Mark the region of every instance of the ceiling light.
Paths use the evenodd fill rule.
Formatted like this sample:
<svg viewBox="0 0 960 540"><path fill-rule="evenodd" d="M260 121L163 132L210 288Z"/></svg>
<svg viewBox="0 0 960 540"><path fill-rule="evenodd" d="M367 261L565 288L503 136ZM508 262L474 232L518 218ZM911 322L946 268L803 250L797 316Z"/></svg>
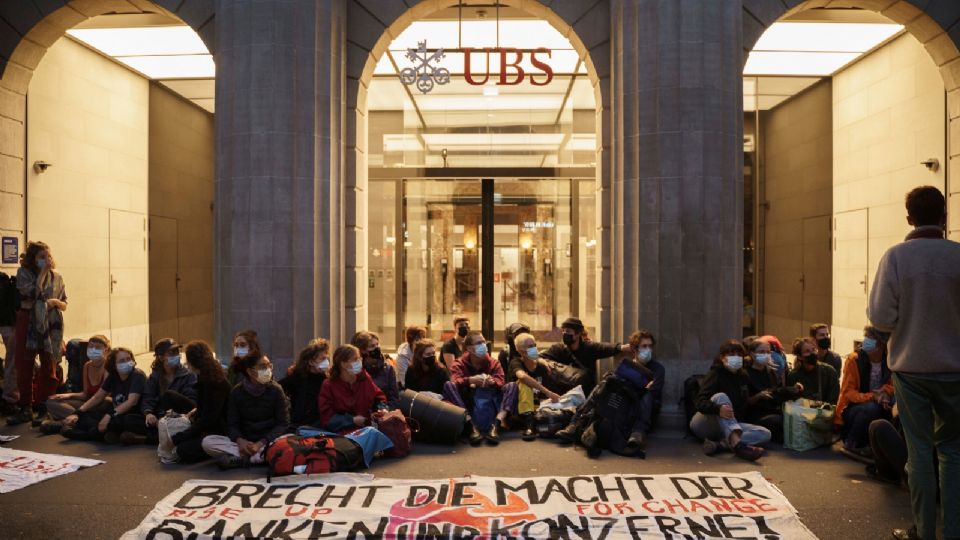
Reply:
<svg viewBox="0 0 960 540"><path fill-rule="evenodd" d="M829 76L858 58L862 54L854 52L822 53L808 52L778 52L752 51L749 56L744 71L744 75L787 75Z"/></svg>
<svg viewBox="0 0 960 540"><path fill-rule="evenodd" d="M215 67L211 55L176 55L174 56L141 56L117 57L116 60L132 68L147 77L153 79L211 78L215 76Z"/></svg>
<svg viewBox="0 0 960 540"><path fill-rule="evenodd" d="M180 55L209 54L207 48L196 32L188 26L177 26L126 28L68 29L67 34L109 56L117 57L124 56Z"/></svg>
<svg viewBox="0 0 960 540"><path fill-rule="evenodd" d="M795 51L818 52L866 52L903 30L903 25L893 24L817 22L777 22L770 26L759 39L753 49L755 51Z"/></svg>

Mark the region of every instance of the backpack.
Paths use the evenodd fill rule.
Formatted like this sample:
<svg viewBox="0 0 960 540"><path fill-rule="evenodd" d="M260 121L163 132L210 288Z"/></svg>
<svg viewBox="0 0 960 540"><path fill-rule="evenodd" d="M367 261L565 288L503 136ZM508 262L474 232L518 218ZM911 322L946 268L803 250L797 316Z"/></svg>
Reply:
<svg viewBox="0 0 960 540"><path fill-rule="evenodd" d="M683 395L681 399L685 415L685 427L687 435L694 435L690 429L690 422L697 411L696 408L696 401L699 394L704 375L696 374L687 378L683 384Z"/></svg>
<svg viewBox="0 0 960 540"><path fill-rule="evenodd" d="M572 419L574 412L569 409L541 408L535 414L535 426L539 437L544 438L554 438L556 433L568 425Z"/></svg>
<svg viewBox="0 0 960 540"><path fill-rule="evenodd" d="M68 370L66 380L67 387L70 392L83 392L83 366L88 360L86 354L86 350L88 342L78 339L72 339L66 343L65 357L67 361Z"/></svg>
<svg viewBox="0 0 960 540"><path fill-rule="evenodd" d="M20 303L19 291L16 287L16 278L0 271L0 326L14 326L16 319L16 311L19 307Z"/></svg>
<svg viewBox="0 0 960 540"><path fill-rule="evenodd" d="M631 382L616 376L608 375L603 383L603 387L598 398L595 416L594 429L597 434L597 448L605 448L622 455L631 455L625 446L638 417L640 398L646 390L637 391Z"/></svg>
<svg viewBox="0 0 960 540"><path fill-rule="evenodd" d="M473 408L471 418L474 425L480 431L485 432L489 429L495 419L499 409L500 401L498 393L496 389L488 388L477 388L473 393Z"/></svg>
<svg viewBox="0 0 960 540"><path fill-rule="evenodd" d="M384 452L384 456L401 458L409 455L412 446L411 442L412 434L405 417L399 410L394 410L390 411L378 411L373 413L372 421L376 429L388 437L393 444L392 448L388 449Z"/></svg>
<svg viewBox="0 0 960 540"><path fill-rule="evenodd" d="M289 436L276 439L269 444L265 452L265 460L268 466L268 479L273 476L284 476L294 474L315 474L336 472L338 461L336 446L332 437L322 436L311 437Z"/></svg>

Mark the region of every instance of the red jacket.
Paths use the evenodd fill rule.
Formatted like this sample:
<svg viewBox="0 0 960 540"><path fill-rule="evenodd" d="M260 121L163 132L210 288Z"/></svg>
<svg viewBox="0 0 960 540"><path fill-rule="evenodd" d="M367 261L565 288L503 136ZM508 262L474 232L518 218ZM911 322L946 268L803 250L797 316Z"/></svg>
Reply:
<svg viewBox="0 0 960 540"><path fill-rule="evenodd" d="M474 367L471 360L471 355L468 351L450 365L450 380L458 387L464 387L469 386L467 379L472 376L485 374L490 377L487 386L494 388L500 388L504 386L505 382L504 374L502 366L499 361L494 361L488 354L478 369Z"/></svg>
<svg viewBox="0 0 960 540"><path fill-rule="evenodd" d="M336 415L361 416L366 417L368 425L371 413L377 403L386 403L386 396L374 383L366 371L362 371L352 385L337 377L332 377L325 380L321 387L318 398L318 408L320 425L334 431L351 430L357 427L352 424L346 428L337 426L331 426L331 421Z"/></svg>

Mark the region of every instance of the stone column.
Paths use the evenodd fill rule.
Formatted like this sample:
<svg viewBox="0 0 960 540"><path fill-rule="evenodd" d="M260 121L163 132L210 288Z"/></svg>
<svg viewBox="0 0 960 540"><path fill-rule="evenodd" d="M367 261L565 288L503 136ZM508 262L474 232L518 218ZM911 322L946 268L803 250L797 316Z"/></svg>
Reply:
<svg viewBox="0 0 960 540"><path fill-rule="evenodd" d="M742 257L743 220L742 155L741 2L732 0L612 0L612 79L611 114L604 117L613 119L611 137L614 192L612 202L613 306L623 306L612 313L612 339L622 339L638 327L649 328L658 338L658 354L673 366L669 391L676 391L687 372L706 370L705 360L713 355L723 340L739 336L742 307Z"/></svg>
<svg viewBox="0 0 960 540"><path fill-rule="evenodd" d="M343 233L342 198L344 110L345 0L220 0L217 4L217 66L216 115L217 149L215 270L217 349L220 355L228 354L233 333L246 328L256 329L266 353L281 366L312 338L318 335L340 341L344 286L340 260Z"/></svg>

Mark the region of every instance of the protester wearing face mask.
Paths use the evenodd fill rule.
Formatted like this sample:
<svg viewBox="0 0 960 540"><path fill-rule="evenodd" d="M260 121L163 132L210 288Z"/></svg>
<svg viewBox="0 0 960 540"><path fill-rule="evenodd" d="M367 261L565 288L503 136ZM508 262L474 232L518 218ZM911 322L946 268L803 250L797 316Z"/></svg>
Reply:
<svg viewBox="0 0 960 540"><path fill-rule="evenodd" d="M352 345L342 345L334 351L329 376L321 387L318 401L319 425L328 431L345 433L370 424L371 414L377 410L387 408L385 395L364 370L362 357L358 348Z"/></svg>
<svg viewBox="0 0 960 540"><path fill-rule="evenodd" d="M71 415L64 419L61 434L68 438L80 440L102 440L111 444L120 443L120 434L125 431L132 431L143 435L146 431L144 417L140 412L140 400L146 386L146 375L136 367L133 353L128 348L121 348L110 349L106 365L108 376L97 392ZM109 396L112 406L105 410L101 406Z"/></svg>
<svg viewBox="0 0 960 540"><path fill-rule="evenodd" d="M362 331L354 334L351 344L358 348L362 355L362 360L364 369L376 385L385 394L389 408L396 408L399 398L399 388L395 369L384 357L380 348L378 335L370 332Z"/></svg>
<svg viewBox="0 0 960 540"><path fill-rule="evenodd" d="M798 383L791 386L783 386L777 373L770 343L764 340L757 339L751 342L748 348L750 356L747 362L748 366L745 370L749 380L749 395L747 408L744 418L747 422L765 427L770 431L775 442L783 442L783 417L782 410L784 402L799 398L802 391L802 385Z"/></svg>
<svg viewBox="0 0 960 540"><path fill-rule="evenodd" d="M615 358L632 352L629 344L613 344L590 341L588 333L580 319L570 317L561 324L562 335L561 333L562 343L555 344L542 353L541 357L567 365L571 365L587 371L588 376L582 385L585 393L589 394L596 383L597 360L611 357Z"/></svg>
<svg viewBox="0 0 960 540"><path fill-rule="evenodd" d="M834 420L837 426L841 427L842 445L839 450L856 458L872 458L869 442L869 424L878 419L890 419L894 393L891 378L891 372L887 363L887 341L888 335L871 326L865 326L864 337L860 348L847 357L844 367L843 386L840 393Z"/></svg>
<svg viewBox="0 0 960 540"><path fill-rule="evenodd" d="M271 361L265 356L248 354L235 363L234 368L240 381L231 391L227 403L227 435L209 435L202 440L202 449L214 459L222 470L263 464L265 447L272 441L285 433L289 425L289 403L280 385L273 381Z"/></svg>
<svg viewBox="0 0 960 540"><path fill-rule="evenodd" d="M142 435L135 432L126 432L121 434L121 442L125 444L141 444L145 442L155 445L158 441L157 422L169 410L185 415L196 407L197 393L197 376L187 369L183 362L180 344L170 338L159 339L154 348L154 360L141 404L141 410L145 418L146 434Z"/></svg>
<svg viewBox="0 0 960 540"><path fill-rule="evenodd" d="M109 339L102 335L95 335L89 338L86 351L88 361L83 365L82 376L83 388L81 392L52 395L46 402L47 412L50 418L42 423L40 427L41 433L50 434L60 433L63 426L62 420L75 413L77 409L97 393L108 375L106 368L106 358L110 351L110 344ZM109 410L109 403L104 403L102 412Z"/></svg>
<svg viewBox="0 0 960 540"><path fill-rule="evenodd" d="M540 358L539 352L534 336L528 333L521 333L513 337L517 355L511 355L506 374L507 381L517 383L517 412L521 419L523 427L522 437L523 441L533 441L536 437L534 416L539 399L548 399L555 402L559 401L560 396L543 385L550 378L550 370L546 360Z"/></svg>
<svg viewBox="0 0 960 540"><path fill-rule="evenodd" d="M318 404L319 392L330 368L329 342L321 337L310 341L300 353L297 361L288 371L287 376L279 382L291 403L291 426L294 430L300 426L316 426L319 419Z"/></svg>
<svg viewBox="0 0 960 540"><path fill-rule="evenodd" d="M236 374L240 372L235 368L237 362L249 355L258 356L264 354L259 344L257 332L251 329L247 329L239 332L234 337L232 347L233 356L227 369L227 375L228 381L232 384L239 382L236 378Z"/></svg>
<svg viewBox="0 0 960 540"><path fill-rule="evenodd" d="M741 342L737 340L729 340L722 345L710 371L704 378L696 402L697 412L690 422L690 430L698 437L704 440L703 450L706 455L713 455L723 449L730 449L740 458L750 461L758 460L763 454L762 446L771 440L771 434L769 430L761 426L738 421L738 418L745 417L748 405L749 378L743 368L746 351Z"/></svg>
<svg viewBox="0 0 960 540"><path fill-rule="evenodd" d="M792 386L799 383L803 388L801 397L836 404L839 394L839 378L835 370L830 365L817 361L817 345L811 337L797 338L793 344L793 353L796 358L793 369L787 374L787 385Z"/></svg>
<svg viewBox="0 0 960 540"><path fill-rule="evenodd" d="M821 323L817 323L810 326L809 331L809 336L816 341L817 347L817 357L819 362L825 363L833 367L839 377L843 365L841 357L835 352L831 350L832 341L829 324Z"/></svg>
<svg viewBox="0 0 960 540"><path fill-rule="evenodd" d="M445 342L441 348L442 359L446 368L449 370L457 359L461 357L463 353L464 341L470 330L470 322L469 318L462 316L456 316L453 320L455 335Z"/></svg>
<svg viewBox="0 0 960 540"><path fill-rule="evenodd" d="M435 343L427 338L418 341L414 347L410 366L406 373L405 382L405 388L418 392L431 394L438 399L443 399L443 386L449 379L449 374L445 368L437 359L437 351Z"/></svg>
<svg viewBox="0 0 960 540"><path fill-rule="evenodd" d="M517 383L506 383L502 366L490 356L484 336L478 331L471 331L464 340L465 353L450 366L450 381L444 385L444 396L446 400L467 410L467 418L469 434L469 440L472 445L479 445L485 438L490 444L497 445L500 440L500 432L503 428L502 422L514 407L517 399ZM482 433L472 420L476 403L475 399L482 393L486 398L491 392L494 396L497 412L486 433ZM486 392L478 392L479 389L486 389Z"/></svg>
<svg viewBox="0 0 960 540"><path fill-rule="evenodd" d="M226 420L227 400L231 389L221 365L216 359L208 343L199 340L188 343L183 349L184 364L197 378L197 406L187 416L191 423L187 429L171 436L178 462L194 462L208 459L209 455L203 450L202 442L205 437L212 435L222 435L226 433Z"/></svg>

